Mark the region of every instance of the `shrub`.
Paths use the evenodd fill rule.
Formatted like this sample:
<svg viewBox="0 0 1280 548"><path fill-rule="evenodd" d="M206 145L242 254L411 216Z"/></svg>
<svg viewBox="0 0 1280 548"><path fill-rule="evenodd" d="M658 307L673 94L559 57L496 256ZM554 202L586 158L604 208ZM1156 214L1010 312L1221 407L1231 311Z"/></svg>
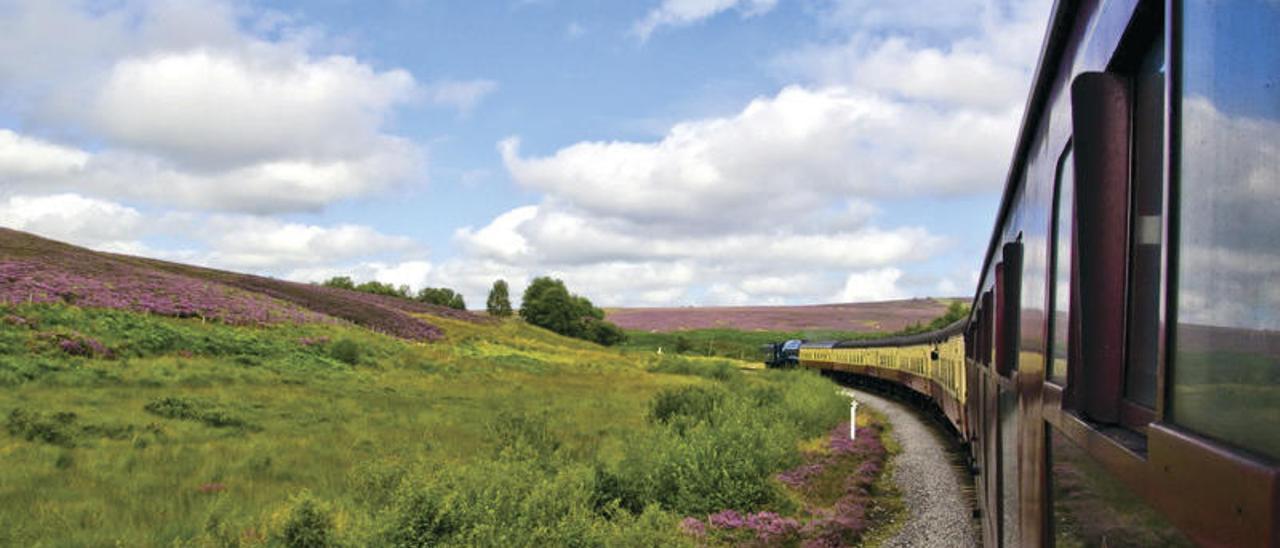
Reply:
<svg viewBox="0 0 1280 548"><path fill-rule="evenodd" d="M458 516L452 515L444 502L447 492L438 485L413 481L405 481L395 490L380 540L382 545L398 547L410 547L433 546L442 544L451 536L456 533L460 525Z"/></svg>
<svg viewBox="0 0 1280 548"><path fill-rule="evenodd" d="M328 350L331 357L346 364L354 366L359 364L363 350L359 343L349 338L343 338L333 343Z"/></svg>
<svg viewBox="0 0 1280 548"><path fill-rule="evenodd" d="M314 497L308 491L304 491L292 499L290 510L280 534L280 540L286 546L292 548L321 548L335 545L332 511L327 504Z"/></svg>
<svg viewBox="0 0 1280 548"><path fill-rule="evenodd" d="M545 414L536 415L507 411L502 411L488 426L489 437L494 440L496 457L508 459L546 461L555 455L562 443L550 428L548 418Z"/></svg>
<svg viewBox="0 0 1280 548"><path fill-rule="evenodd" d="M401 485L390 508L382 515L378 545L395 546L591 546L617 544L608 540L620 532L596 515L590 508L592 476L589 469L577 465L552 471L527 461L507 460L479 460L446 468L420 471Z"/></svg>
<svg viewBox="0 0 1280 548"><path fill-rule="evenodd" d="M143 407L146 411L156 415L167 418L200 422L212 427L250 427L248 422L225 409L217 403L202 399L170 396L151 401Z"/></svg>
<svg viewBox="0 0 1280 548"><path fill-rule="evenodd" d="M738 374L737 367L730 362L722 360L710 362L701 361L675 356L663 356L655 365L650 367L650 372L697 376L722 381L727 381L735 378Z"/></svg>
<svg viewBox="0 0 1280 548"><path fill-rule="evenodd" d="M6 422L6 427L10 435L23 438L28 441L38 441L67 448L76 446L74 424L77 418L76 414L67 412L56 413L51 416L21 408L15 408L9 415Z"/></svg>
<svg viewBox="0 0 1280 548"><path fill-rule="evenodd" d="M721 390L700 386L688 386L672 389L666 389L658 393L650 403L649 418L651 422L667 424L677 424L681 430L693 424L712 421L717 410L725 401L726 393Z"/></svg>

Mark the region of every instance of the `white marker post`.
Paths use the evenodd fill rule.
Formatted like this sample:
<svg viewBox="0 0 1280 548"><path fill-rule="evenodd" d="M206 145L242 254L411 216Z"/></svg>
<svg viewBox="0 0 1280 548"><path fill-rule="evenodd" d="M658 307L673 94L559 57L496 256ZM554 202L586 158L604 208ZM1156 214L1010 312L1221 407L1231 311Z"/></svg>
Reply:
<svg viewBox="0 0 1280 548"><path fill-rule="evenodd" d="M850 409L850 440L856 439L856 420L857 416L856 412L858 404L857 401L851 398Z"/></svg>

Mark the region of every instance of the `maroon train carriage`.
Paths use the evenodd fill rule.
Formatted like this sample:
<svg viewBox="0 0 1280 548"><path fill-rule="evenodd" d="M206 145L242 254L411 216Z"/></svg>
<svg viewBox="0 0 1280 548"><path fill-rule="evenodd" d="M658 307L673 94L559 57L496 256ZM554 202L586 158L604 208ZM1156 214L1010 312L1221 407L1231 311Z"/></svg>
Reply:
<svg viewBox="0 0 1280 548"><path fill-rule="evenodd" d="M977 498L986 546L1280 546L1280 3L1274 0L1060 1L1055 5L964 338L964 410L947 412L973 453ZM803 365L884 377L880 372L833 363L801 350ZM894 378L947 407L934 385L909 373Z"/></svg>

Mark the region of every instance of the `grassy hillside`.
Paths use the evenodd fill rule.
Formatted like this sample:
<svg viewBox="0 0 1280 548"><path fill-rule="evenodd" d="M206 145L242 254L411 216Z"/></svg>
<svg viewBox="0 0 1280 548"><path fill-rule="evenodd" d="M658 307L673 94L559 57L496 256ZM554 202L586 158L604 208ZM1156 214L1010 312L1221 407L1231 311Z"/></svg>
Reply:
<svg viewBox="0 0 1280 548"><path fill-rule="evenodd" d="M314 290L312 286L105 254L6 233L0 239L0 469L0 545L49 546L422 545L667 545L700 542L855 540L870 526L872 498L822 511L788 471L816 458L834 468L884 458L882 446L844 448L838 424L848 407L827 381L806 372L744 371L733 361L612 350L559 336L517 321L494 322L463 314ZM848 488L867 493L872 477ZM710 520L729 511L741 521ZM701 531L680 527L707 518Z"/></svg>

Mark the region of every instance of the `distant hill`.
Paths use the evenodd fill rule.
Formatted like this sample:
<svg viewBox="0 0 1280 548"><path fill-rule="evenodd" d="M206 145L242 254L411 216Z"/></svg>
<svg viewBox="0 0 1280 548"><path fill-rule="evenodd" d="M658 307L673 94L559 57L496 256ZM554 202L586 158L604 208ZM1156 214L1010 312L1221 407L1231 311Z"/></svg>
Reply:
<svg viewBox="0 0 1280 548"><path fill-rule="evenodd" d="M418 315L427 314L475 322L491 321L483 316L406 299L281 280L124 255L99 252L0 227L0 303L63 302L85 307L115 308L178 317L194 317L236 325L346 321L408 340L437 340L443 331Z"/></svg>
<svg viewBox="0 0 1280 548"><path fill-rule="evenodd" d="M606 309L607 319L626 329L665 332L689 329L727 328L745 330L762 330L791 332L813 330L857 332L895 332L915 323L926 324L946 312L948 299L911 299L894 301L797 306L628 308Z"/></svg>

